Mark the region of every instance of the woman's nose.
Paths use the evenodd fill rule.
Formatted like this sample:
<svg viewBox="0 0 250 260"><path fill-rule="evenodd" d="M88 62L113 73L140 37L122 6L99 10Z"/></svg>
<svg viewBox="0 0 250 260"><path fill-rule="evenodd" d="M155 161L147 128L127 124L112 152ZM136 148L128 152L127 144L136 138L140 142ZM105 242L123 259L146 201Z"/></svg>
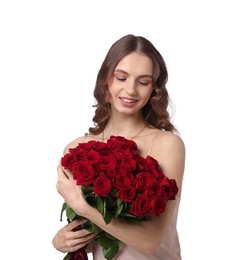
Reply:
<svg viewBox="0 0 250 260"><path fill-rule="evenodd" d="M137 91L136 82L132 81L128 81L125 88L125 92L130 95L132 95L136 94Z"/></svg>

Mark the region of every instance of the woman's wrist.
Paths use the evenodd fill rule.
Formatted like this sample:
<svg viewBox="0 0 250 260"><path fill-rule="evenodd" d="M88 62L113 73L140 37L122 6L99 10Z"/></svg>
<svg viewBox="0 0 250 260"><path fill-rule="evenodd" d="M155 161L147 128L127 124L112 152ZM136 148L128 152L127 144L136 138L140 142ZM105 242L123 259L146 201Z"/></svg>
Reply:
<svg viewBox="0 0 250 260"><path fill-rule="evenodd" d="M91 207L93 210L93 206L92 208L85 200L84 203L79 206L79 210L75 212L77 213L77 214L87 219L88 219L86 215L88 213L91 211Z"/></svg>

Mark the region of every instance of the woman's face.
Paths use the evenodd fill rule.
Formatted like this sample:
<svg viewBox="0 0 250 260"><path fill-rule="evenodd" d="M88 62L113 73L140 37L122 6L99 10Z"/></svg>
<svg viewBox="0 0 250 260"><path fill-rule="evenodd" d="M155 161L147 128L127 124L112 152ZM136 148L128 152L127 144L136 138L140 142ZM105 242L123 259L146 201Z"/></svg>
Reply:
<svg viewBox="0 0 250 260"><path fill-rule="evenodd" d="M110 94L110 102L113 110L121 113L128 114L138 113L143 106L147 103L153 90L153 63L151 59L145 55L138 53L134 52L129 54L119 61L115 69L111 78L108 83L108 87Z"/></svg>

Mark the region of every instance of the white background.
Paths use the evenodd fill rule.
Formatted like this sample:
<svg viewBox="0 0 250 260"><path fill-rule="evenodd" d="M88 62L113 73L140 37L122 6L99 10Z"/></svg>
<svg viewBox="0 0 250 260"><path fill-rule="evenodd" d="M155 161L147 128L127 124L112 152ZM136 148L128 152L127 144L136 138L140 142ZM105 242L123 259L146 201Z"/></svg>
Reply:
<svg viewBox="0 0 250 260"><path fill-rule="evenodd" d="M1 128L0 143L1 160L0 217L1 253L10 254L9 259L61 260L64 256L52 247L51 240L57 230L65 224L60 222L59 215L63 201L56 191L56 167L65 146L73 139L85 133L92 124L94 110L91 106L94 102L92 95L97 72L106 53L113 42L125 34L131 33L144 36L151 40L165 58L169 73L168 90L175 106L174 121L185 143L187 152L186 167L178 226L182 250L183 260L208 260L235 259L246 260L250 259L249 244L249 197L249 168L249 122L250 52L249 27L250 21L248 1L198 1L131 1L67 1L63 0L23 1L0 1L0 98Z"/></svg>

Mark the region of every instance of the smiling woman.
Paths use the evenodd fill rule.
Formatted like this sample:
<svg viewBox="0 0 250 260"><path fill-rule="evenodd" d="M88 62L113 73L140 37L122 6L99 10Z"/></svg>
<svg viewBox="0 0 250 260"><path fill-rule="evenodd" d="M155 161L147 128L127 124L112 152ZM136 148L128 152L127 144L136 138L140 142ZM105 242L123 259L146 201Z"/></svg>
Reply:
<svg viewBox="0 0 250 260"><path fill-rule="evenodd" d="M113 44L105 57L98 74L94 91L94 96L96 100L96 109L93 119L94 127L89 127L89 133L77 138L67 145L64 151L64 163L58 165L58 176L57 189L67 205L66 211L76 212L77 219L69 217L70 223L58 231L53 239L53 245L58 251L71 253L83 251L92 252L94 260L111 259L109 249L114 247L103 241L101 230L112 240L121 241L121 247L117 248L115 259L120 260L148 259L153 260L180 260L181 256L177 228L176 229L185 160L185 149L184 144L171 120L168 110L169 102L169 97L166 87L168 75L164 59L151 42L144 37L131 35L126 35ZM118 186L124 191L137 190L138 200L135 196L131 208L127 203L121 201L122 191L114 192ZM103 186L108 182L109 193L98 198L94 179L106 181L97 184ZM147 219L142 221L140 225L127 221L124 217L136 218L138 212L147 213ZM161 200L171 191L170 184L174 182L177 186L175 190L178 194L165 202ZM93 164L93 144L97 147L100 156L96 157ZM97 229L82 228L87 221L93 224ZM90 172L94 181L85 185L87 180L85 176L90 176ZM81 165L86 170L79 174L74 173ZM81 156L68 155L80 149ZM68 163L77 162L69 172ZM113 206L108 211L107 206L112 200ZM153 214L157 209L161 209L161 214ZM110 140L116 140L115 144L110 145ZM117 186L117 179L124 180ZM112 215L107 222L107 213ZM82 254L82 259L86 259L86 254ZM92 151L82 153L83 149ZM149 209L153 204L154 212ZM135 160L139 164L131 164ZM120 209L114 211L114 206ZM148 175L151 170L152 176Z"/></svg>

